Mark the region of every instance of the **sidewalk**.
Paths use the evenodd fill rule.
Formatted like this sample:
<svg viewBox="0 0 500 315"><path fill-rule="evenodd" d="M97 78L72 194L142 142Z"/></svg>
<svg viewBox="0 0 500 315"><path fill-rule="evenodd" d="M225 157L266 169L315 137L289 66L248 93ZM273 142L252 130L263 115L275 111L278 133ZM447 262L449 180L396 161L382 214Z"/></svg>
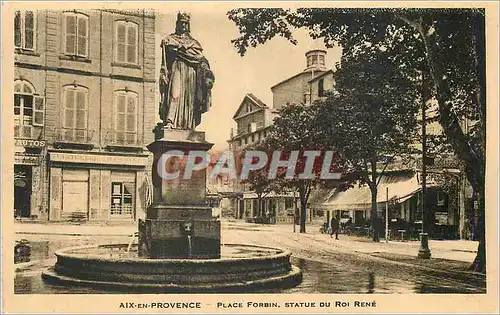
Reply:
<svg viewBox="0 0 500 315"><path fill-rule="evenodd" d="M69 224L27 223L19 223L18 222L14 223L14 232L20 235L24 234L41 235L71 235L78 236L82 235L91 236L116 236L129 235L137 231L137 223L132 222L121 225L109 225L101 224L103 225L87 224L75 225Z"/></svg>
<svg viewBox="0 0 500 315"><path fill-rule="evenodd" d="M278 231L283 234L293 234L311 238L317 241L324 242L327 244L331 244L343 249L366 254L375 254L382 253L402 255L416 257L420 246L420 241L390 241L386 243L384 239L377 243L368 238L351 236L340 234L338 240L332 239L328 234L322 234L313 226L307 227L307 234L302 234L298 233L298 226L295 234L293 233L292 226L284 225L275 225L273 230ZM478 244L478 241L460 240L429 240L429 246L432 257L435 258L460 261L472 263L476 256ZM263 231L267 231L270 226L254 224L256 226L261 226ZM229 222L230 225L237 226L245 224L239 222ZM252 224L246 224L247 226Z"/></svg>
<svg viewBox="0 0 500 315"><path fill-rule="evenodd" d="M260 233L278 234L284 237L289 237L293 235L300 238L309 238L317 242L335 246L340 250L374 255L383 253L413 257L417 256L420 245L420 241L390 241L386 243L383 239L378 243L372 242L367 238L363 238L343 235L339 235L339 240L332 239L329 235L317 233L312 228L305 234L293 233L291 226L279 225L266 225L252 224L240 222L231 222L222 220L222 233L230 236L232 229L237 229L251 233L262 232ZM57 235L90 236L128 236L137 231L137 223L133 222L127 223L123 225L106 225L84 224L78 225L62 224L32 223L22 223L16 222L14 226L15 233L20 237L27 234L32 235ZM477 241L458 240L430 240L429 245L431 252L433 258L437 258L467 262L471 262L475 259L478 243Z"/></svg>

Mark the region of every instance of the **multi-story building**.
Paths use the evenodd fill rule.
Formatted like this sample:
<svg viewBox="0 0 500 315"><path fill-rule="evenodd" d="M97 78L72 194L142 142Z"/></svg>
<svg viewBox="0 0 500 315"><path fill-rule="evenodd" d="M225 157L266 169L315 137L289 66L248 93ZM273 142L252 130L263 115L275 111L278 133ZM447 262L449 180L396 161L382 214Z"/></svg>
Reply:
<svg viewBox="0 0 500 315"><path fill-rule="evenodd" d="M236 133L232 132L228 142L231 149L235 151L241 150L265 137L279 110L285 105L291 103L309 105L316 100L326 96L326 91L331 90L334 84L332 71L325 66L326 50L311 50L306 53L306 68L301 72L271 87L273 95L273 103L271 108L265 104L252 94L248 94L244 97L233 118L237 125ZM298 211L297 203L297 196L293 193L278 194L273 191L265 195L260 205L257 195L248 189L249 185L245 185L237 181L233 181L232 186L234 194L228 201L228 206L236 209L235 214L236 218L250 218L268 215L272 217L272 221L281 222L291 222ZM314 219L311 214L307 216L310 220Z"/></svg>
<svg viewBox="0 0 500 315"><path fill-rule="evenodd" d="M333 71L328 69L325 65L326 51L322 50L311 50L306 53L306 68L302 71L291 77L282 81L271 87L273 95L273 110L279 110L284 104L291 103L309 105L316 100L326 96L325 92L332 89L334 84L333 75Z"/></svg>
<svg viewBox="0 0 500 315"><path fill-rule="evenodd" d="M144 215L149 189L146 172L150 159L145 146L152 141L157 107L155 99L155 16L151 10L70 10L66 11L44 10L40 11L16 11L15 16L15 46L14 111L16 148L15 165L15 217L27 217L55 221L75 217L91 220L131 220Z"/></svg>

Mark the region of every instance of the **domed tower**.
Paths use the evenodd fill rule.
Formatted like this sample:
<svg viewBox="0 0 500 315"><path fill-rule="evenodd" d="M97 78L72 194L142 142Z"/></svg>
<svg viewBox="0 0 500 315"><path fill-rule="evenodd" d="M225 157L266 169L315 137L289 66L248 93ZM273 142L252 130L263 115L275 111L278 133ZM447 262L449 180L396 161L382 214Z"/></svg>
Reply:
<svg viewBox="0 0 500 315"><path fill-rule="evenodd" d="M316 50L311 50L309 51L305 54L307 62L307 66L304 70L304 72L315 71L327 71L327 68L325 66L326 51L325 50L315 49Z"/></svg>

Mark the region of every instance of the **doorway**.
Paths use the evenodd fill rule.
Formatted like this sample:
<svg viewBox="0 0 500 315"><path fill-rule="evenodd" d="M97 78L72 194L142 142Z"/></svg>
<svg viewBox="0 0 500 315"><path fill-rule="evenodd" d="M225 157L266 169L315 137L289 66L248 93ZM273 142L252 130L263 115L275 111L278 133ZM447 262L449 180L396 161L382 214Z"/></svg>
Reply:
<svg viewBox="0 0 500 315"><path fill-rule="evenodd" d="M32 181L32 167L27 165L15 165L14 168L14 217L29 218L31 215L31 203Z"/></svg>

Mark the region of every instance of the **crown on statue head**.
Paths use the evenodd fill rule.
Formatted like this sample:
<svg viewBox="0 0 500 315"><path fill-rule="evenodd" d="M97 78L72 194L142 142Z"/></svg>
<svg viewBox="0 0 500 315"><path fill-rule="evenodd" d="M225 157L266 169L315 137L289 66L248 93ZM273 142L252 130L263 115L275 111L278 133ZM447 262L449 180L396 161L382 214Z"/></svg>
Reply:
<svg viewBox="0 0 500 315"><path fill-rule="evenodd" d="M179 12L177 16L177 21L190 22L190 14L183 12Z"/></svg>

